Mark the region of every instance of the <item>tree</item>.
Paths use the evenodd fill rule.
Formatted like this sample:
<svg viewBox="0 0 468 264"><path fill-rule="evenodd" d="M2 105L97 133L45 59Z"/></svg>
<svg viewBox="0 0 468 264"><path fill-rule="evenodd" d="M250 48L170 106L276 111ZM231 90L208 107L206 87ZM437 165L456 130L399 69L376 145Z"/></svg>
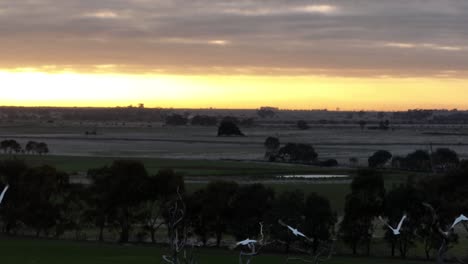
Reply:
<svg viewBox="0 0 468 264"><path fill-rule="evenodd" d="M13 160L6 160L0 161L0 175L1 181L4 185L9 184L10 188L6 197L5 195L4 201L1 206L0 212L2 216L2 221L4 224L5 233L9 234L18 231L20 224L21 216L24 212L25 204L27 200L27 194L22 187L24 178L23 176L29 168L23 160L11 159Z"/></svg>
<svg viewBox="0 0 468 264"><path fill-rule="evenodd" d="M381 214L382 210L385 193L383 177L378 172L371 170L360 170L351 185L351 193L346 197L345 210L345 214L342 222L340 226L340 233L345 243L351 247L353 254L357 254L358 246L363 245L366 247L367 256L369 255L372 236L374 231L373 221L375 217Z"/></svg>
<svg viewBox="0 0 468 264"><path fill-rule="evenodd" d="M21 145L15 140L5 140L1 142L0 143L0 150L1 148L4 152L5 153L9 153L9 154L13 153L17 153L21 152Z"/></svg>
<svg viewBox="0 0 468 264"><path fill-rule="evenodd" d="M261 107L261 108L257 110L257 115L261 117L262 118L271 118L276 116L276 111L278 111L278 108L272 107Z"/></svg>
<svg viewBox="0 0 468 264"><path fill-rule="evenodd" d="M274 192L272 189L268 188L261 184L253 184L239 187L237 194L234 198L232 203L233 213L229 225L230 233L237 239L244 239L247 237L255 237L258 233L258 223L266 221L265 216L271 209L274 198Z"/></svg>
<svg viewBox="0 0 468 264"><path fill-rule="evenodd" d="M458 166L460 162L458 154L454 151L448 148L438 148L432 155L432 160L434 167L435 165L436 170L444 172L457 167Z"/></svg>
<svg viewBox="0 0 468 264"><path fill-rule="evenodd" d="M280 148L278 155L282 160L289 162L298 162L309 163L317 160L318 156L318 155L312 145L308 144L298 143L289 143L284 146L285 147Z"/></svg>
<svg viewBox="0 0 468 264"><path fill-rule="evenodd" d="M19 205L21 209L20 220L27 226L35 230L37 237L42 232L47 235L52 228L58 223L62 222L61 215L61 208L65 207L64 193L68 185L68 175L58 171L54 168L49 166L40 166L42 167L30 168L23 174L19 178L11 187L18 189L16 198L20 201L21 205Z"/></svg>
<svg viewBox="0 0 468 264"><path fill-rule="evenodd" d="M166 125L177 126L183 126L187 125L189 119L184 116L179 114L173 114L168 116L167 116L165 120Z"/></svg>
<svg viewBox="0 0 468 264"><path fill-rule="evenodd" d="M428 152L423 150L416 150L416 151L407 155L403 161L402 168L411 170L424 171L431 171L431 160L430 156Z"/></svg>
<svg viewBox="0 0 468 264"><path fill-rule="evenodd" d="M295 228L302 229L304 226L304 216L305 210L304 197L304 193L298 189L294 191L287 191L280 193L273 203L273 206L271 211L271 215L267 216L270 221L267 223L272 226L271 234L274 239L280 240L284 242L285 248L286 253L289 253L290 246L293 242L298 240L293 236L291 236L290 230L287 229L277 224L278 219L282 220L289 225Z"/></svg>
<svg viewBox="0 0 468 264"><path fill-rule="evenodd" d="M309 238L313 239L312 248L313 253L316 254L321 241L329 241L334 233L334 228L337 221L337 216L332 210L329 200L315 193L312 193L307 196L305 203L305 220L304 229L307 234Z"/></svg>
<svg viewBox="0 0 468 264"><path fill-rule="evenodd" d="M380 150L376 152L375 152L368 160L369 167L372 168L383 167L387 162L391 160L392 156L393 155L389 152L385 150Z"/></svg>
<svg viewBox="0 0 468 264"><path fill-rule="evenodd" d="M402 258L406 258L410 249L415 247L417 238L417 230L420 225L421 219L424 215L424 211L421 205L423 201L422 197L419 191L415 188L411 182L407 182L406 184L402 184L388 192L385 198L384 215L388 218L388 223L392 226L397 226L404 214L408 216L401 228L399 236L395 236L391 230L384 226L386 230L385 239L391 247L392 256L395 256L395 253L397 246Z"/></svg>
<svg viewBox="0 0 468 264"><path fill-rule="evenodd" d="M35 153L37 148L38 143L34 141L28 141L25 147L26 154L27 153Z"/></svg>
<svg viewBox="0 0 468 264"><path fill-rule="evenodd" d="M49 153L49 149L47 144L43 142L42 142L38 143L38 144L36 148L36 152L40 155L47 154Z"/></svg>
<svg viewBox="0 0 468 264"><path fill-rule="evenodd" d="M120 227L120 242L125 243L129 241L130 233L133 225L138 219L136 209L141 203L147 199L149 180L148 174L143 164L139 161L125 160L117 160L107 169L103 168L100 174L96 174L94 179L94 184L102 193L104 205L105 203L109 210L109 217L116 226Z"/></svg>
<svg viewBox="0 0 468 264"><path fill-rule="evenodd" d="M233 203L239 188L238 184L234 182L218 181L209 183L204 190L196 195L202 204L200 210L200 218L198 218L198 230L200 230L199 234L201 235L205 232L212 232L216 238L216 245L218 248L221 244L222 239L227 230L228 224L233 216L234 207ZM206 231L202 229L206 227Z"/></svg>
<svg viewBox="0 0 468 264"><path fill-rule="evenodd" d="M269 136L264 142L264 146L266 150L265 154L265 158L269 160L270 161L274 161L276 158L280 146L280 142L278 138Z"/></svg>
<svg viewBox="0 0 468 264"><path fill-rule="evenodd" d="M152 241L156 243L155 236L156 232L163 224L168 226L168 212L169 208L174 201L178 199L177 195L185 193L185 186L183 176L170 169L159 170L156 175L150 178L147 200L145 201L142 219L144 223L144 228L150 232Z"/></svg>
<svg viewBox="0 0 468 264"><path fill-rule="evenodd" d="M306 121L302 120L299 120L296 125L298 129L299 128L301 130L306 130L310 128Z"/></svg>
<svg viewBox="0 0 468 264"><path fill-rule="evenodd" d="M230 121L222 121L218 129L218 136L245 136L234 122Z"/></svg>

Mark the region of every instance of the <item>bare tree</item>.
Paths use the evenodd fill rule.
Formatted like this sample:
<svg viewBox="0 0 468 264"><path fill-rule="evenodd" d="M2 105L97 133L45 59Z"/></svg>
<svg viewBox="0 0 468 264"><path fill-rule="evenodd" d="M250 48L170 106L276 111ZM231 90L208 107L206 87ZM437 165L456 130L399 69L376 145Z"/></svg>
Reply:
<svg viewBox="0 0 468 264"><path fill-rule="evenodd" d="M169 206L167 212L167 220L166 224L168 229L169 245L170 251L170 255L164 255L162 256L164 263L177 264L196 264L198 263L195 258L193 253L195 245L192 244L188 250L186 246L187 246L189 235L189 224L186 218L186 205L180 193L179 188L177 188L177 196L170 206Z"/></svg>
<svg viewBox="0 0 468 264"><path fill-rule="evenodd" d="M449 249L449 245L451 236L454 235L454 230L455 229L451 228L447 231L442 230L442 224L440 223L440 219L435 210L431 205L427 203L423 203L423 207L424 205L430 212L432 216L432 226L435 231L441 236L442 240L442 242L437 254L437 264L444 264L447 253ZM454 259L459 263L463 264L466 263L457 258ZM464 228L468 230L466 224L464 224Z"/></svg>
<svg viewBox="0 0 468 264"><path fill-rule="evenodd" d="M233 249L239 246L243 247L240 252L239 255L239 264L248 264L252 263L253 258L259 255L262 249L276 242L277 241L268 241L264 234L264 228L263 223L259 223L260 229L259 236L258 240L252 240L248 239L244 241L240 242L232 246L231 249Z"/></svg>

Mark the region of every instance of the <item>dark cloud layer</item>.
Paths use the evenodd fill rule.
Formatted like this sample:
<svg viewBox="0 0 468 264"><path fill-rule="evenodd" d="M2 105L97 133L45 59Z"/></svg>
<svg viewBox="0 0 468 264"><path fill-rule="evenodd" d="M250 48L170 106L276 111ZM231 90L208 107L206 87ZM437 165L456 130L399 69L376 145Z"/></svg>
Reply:
<svg viewBox="0 0 468 264"><path fill-rule="evenodd" d="M113 67L117 70L139 72L208 73L212 72L229 73L247 72L258 73L357 75L361 74L419 76L468 75L468 0L401 0L385 1L363 0L308 1L304 0L220 0L165 0L18 0L0 2L0 68L39 67L54 69L68 68L86 70L108 69Z"/></svg>

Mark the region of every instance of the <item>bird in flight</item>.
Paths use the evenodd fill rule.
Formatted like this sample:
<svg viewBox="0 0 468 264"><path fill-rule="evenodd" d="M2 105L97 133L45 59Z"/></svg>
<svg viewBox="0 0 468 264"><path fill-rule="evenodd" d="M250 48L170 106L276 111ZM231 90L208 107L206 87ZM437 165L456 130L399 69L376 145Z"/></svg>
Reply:
<svg viewBox="0 0 468 264"><path fill-rule="evenodd" d="M238 242L235 244L229 247L232 250L238 247L239 246L247 246L249 249L254 250L255 246L258 242L257 240L253 240L249 238L248 239Z"/></svg>
<svg viewBox="0 0 468 264"><path fill-rule="evenodd" d="M0 204L1 204L4 198L6 193L9 188L9 185L5 186L5 187L0 195Z"/></svg>
<svg viewBox="0 0 468 264"><path fill-rule="evenodd" d="M457 218L455 220L450 229L450 230L455 228L455 226L456 226L460 223L466 221L468 221L468 217L466 217L466 216L462 214L463 215L461 215Z"/></svg>
<svg viewBox="0 0 468 264"><path fill-rule="evenodd" d="M460 223L466 221L468 221L468 217L462 214L457 218L455 220L451 226L447 231L442 230L442 228L438 217L434 209L431 205L427 203L423 203L424 206L428 208L431 212L433 216L433 223L438 225L437 226L437 227L440 233L447 238L449 237L450 233L454 231L455 226L456 226Z"/></svg>
<svg viewBox="0 0 468 264"><path fill-rule="evenodd" d="M280 225L287 227L296 237L302 237L308 240L310 240L306 235L301 232L296 228L294 228L286 224L281 220L278 221Z"/></svg>
<svg viewBox="0 0 468 264"><path fill-rule="evenodd" d="M393 234L396 236L400 235L400 231L404 222L407 218L407 215L405 214L400 221L397 227L395 228L391 226L385 221L384 220L380 215L379 217L380 221L386 225L391 231L392 229Z"/></svg>
<svg viewBox="0 0 468 264"><path fill-rule="evenodd" d="M248 238L248 239L239 242L235 245L240 246L238 245L247 246L252 244L256 244L257 242L256 240L252 240Z"/></svg>

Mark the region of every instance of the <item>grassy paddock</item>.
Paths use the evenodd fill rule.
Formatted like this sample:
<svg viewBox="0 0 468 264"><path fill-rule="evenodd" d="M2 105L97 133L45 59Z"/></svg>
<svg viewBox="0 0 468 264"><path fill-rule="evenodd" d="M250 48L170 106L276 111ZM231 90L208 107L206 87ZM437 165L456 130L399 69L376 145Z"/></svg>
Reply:
<svg viewBox="0 0 468 264"><path fill-rule="evenodd" d="M82 243L62 241L42 240L18 239L0 238L0 248L2 264L61 264L65 263L70 264L80 264L84 263L91 264L148 264L161 263L161 255L165 249L149 246L123 246L106 244L86 243ZM198 259L201 264L217 264L221 263L232 264L238 263L238 255L235 251L203 249L197 252ZM373 264L377 263L382 264L420 264L425 262L411 261L404 261L396 259L337 257L326 263L335 264ZM285 255L263 255L256 258L252 263L265 264L280 264L284 263Z"/></svg>
<svg viewBox="0 0 468 264"><path fill-rule="evenodd" d="M301 165L271 163L216 160L199 160L177 159L149 158L128 158L139 160L143 162L150 173L154 174L160 169L165 169L170 168L183 173L187 176L270 176L290 174L308 174L312 173L335 174L348 174L353 170L323 168ZM84 171L86 171L91 168L95 168L109 165L115 160L120 158L110 157L67 156L61 156L47 155L43 156L33 155L0 155L0 159L16 158L25 160L29 164L34 166L47 164L54 166L60 170L70 173Z"/></svg>

